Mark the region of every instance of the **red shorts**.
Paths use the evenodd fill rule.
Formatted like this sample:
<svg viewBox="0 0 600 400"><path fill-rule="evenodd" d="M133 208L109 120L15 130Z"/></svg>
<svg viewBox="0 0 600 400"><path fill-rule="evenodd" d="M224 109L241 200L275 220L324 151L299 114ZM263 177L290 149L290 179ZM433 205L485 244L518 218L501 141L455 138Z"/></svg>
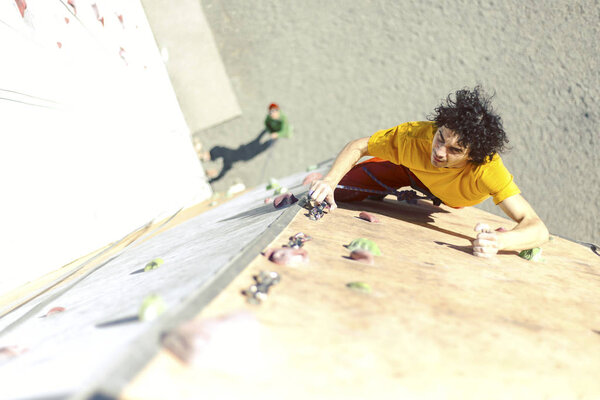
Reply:
<svg viewBox="0 0 600 400"><path fill-rule="evenodd" d="M426 187L409 169L402 165L398 165L388 161L374 157L356 165L345 175L339 183L341 185L349 186L380 191L385 191L387 190L373 180L363 169L363 167L384 184L394 189L396 189L407 186L411 186L411 178L416 186L429 191ZM364 192L342 189L337 188L334 193L335 200L343 202L360 201L373 194Z"/></svg>

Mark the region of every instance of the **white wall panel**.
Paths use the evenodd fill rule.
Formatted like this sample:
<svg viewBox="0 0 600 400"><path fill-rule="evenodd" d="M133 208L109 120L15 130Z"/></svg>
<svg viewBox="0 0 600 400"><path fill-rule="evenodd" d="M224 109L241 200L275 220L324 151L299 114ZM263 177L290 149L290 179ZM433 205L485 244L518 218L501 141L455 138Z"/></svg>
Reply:
<svg viewBox="0 0 600 400"><path fill-rule="evenodd" d="M188 128L183 117L139 1L74 1L75 9L64 0L30 0L22 17L15 1L0 1L0 163L2 195L0 206L3 236L0 293L57 268L114 241L145 223L207 198L212 192L192 146Z"/></svg>

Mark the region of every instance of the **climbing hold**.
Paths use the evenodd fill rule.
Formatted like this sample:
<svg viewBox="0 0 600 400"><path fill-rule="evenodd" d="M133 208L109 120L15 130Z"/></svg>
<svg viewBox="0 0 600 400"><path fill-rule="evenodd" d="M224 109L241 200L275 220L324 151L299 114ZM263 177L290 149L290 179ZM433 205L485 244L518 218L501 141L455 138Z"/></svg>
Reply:
<svg viewBox="0 0 600 400"><path fill-rule="evenodd" d="M280 265L293 266L306 263L309 261L308 252L301 248L282 247L278 249L268 249L263 253L270 261Z"/></svg>
<svg viewBox="0 0 600 400"><path fill-rule="evenodd" d="M307 166L306 171L309 172L314 170L318 168L319 167L315 164L314 164Z"/></svg>
<svg viewBox="0 0 600 400"><path fill-rule="evenodd" d="M144 269L144 272L147 272L151 270L157 269L159 267L164 263L163 259L159 258L157 258L147 263Z"/></svg>
<svg viewBox="0 0 600 400"><path fill-rule="evenodd" d="M290 237L288 242L287 247L296 248L298 248L303 247L304 243L308 241L312 240L312 237L304 234L305 233L300 232Z"/></svg>
<svg viewBox="0 0 600 400"><path fill-rule="evenodd" d="M284 187L279 187L274 190L274 194L277 195L281 194L289 192L288 191L288 189Z"/></svg>
<svg viewBox="0 0 600 400"><path fill-rule="evenodd" d="M226 197L230 197L236 194L243 192L246 188L244 184L240 182L229 187L229 188L226 193Z"/></svg>
<svg viewBox="0 0 600 400"><path fill-rule="evenodd" d="M270 178L269 182L266 187L267 190L270 190L280 188L281 186L278 181L274 178Z"/></svg>
<svg viewBox="0 0 600 400"><path fill-rule="evenodd" d="M310 219L315 221L320 219L324 216L325 212L325 209L329 207L329 205L325 202L318 204L313 200L311 200L306 204L306 208L310 210L308 215Z"/></svg>
<svg viewBox="0 0 600 400"><path fill-rule="evenodd" d="M242 293L246 298L249 303L254 304L259 304L266 299L270 288L280 282L280 276L277 272L273 271L259 271L261 272L253 277L255 282L247 289L242 291Z"/></svg>
<svg viewBox="0 0 600 400"><path fill-rule="evenodd" d="M536 262L541 261L542 261L542 249L538 247L530 249L521 251L518 256L527 260Z"/></svg>
<svg viewBox="0 0 600 400"><path fill-rule="evenodd" d="M359 249L366 250L370 252L374 255L381 255L381 252L376 243L369 239L363 238L354 239L350 244L346 246L351 252Z"/></svg>
<svg viewBox="0 0 600 400"><path fill-rule="evenodd" d="M274 200L270 197L266 197L264 200L264 204L268 204L272 202Z"/></svg>
<svg viewBox="0 0 600 400"><path fill-rule="evenodd" d="M317 172L311 172L313 173L309 173L304 179L302 183L303 187L304 186L310 185L313 181L323 179L323 177L321 173Z"/></svg>
<svg viewBox="0 0 600 400"><path fill-rule="evenodd" d="M346 284L346 286L350 289L355 290L366 293L371 293L372 291L371 287L367 283L361 282L351 282Z"/></svg>
<svg viewBox="0 0 600 400"><path fill-rule="evenodd" d="M46 318L47 317L54 314L60 313L65 311L65 308L63 307L53 307L55 308L51 308L46 314Z"/></svg>
<svg viewBox="0 0 600 400"><path fill-rule="evenodd" d="M373 255L370 251L362 249L358 249L353 251L352 250L350 257L355 260L371 265L375 264L374 263L374 259Z"/></svg>
<svg viewBox="0 0 600 400"><path fill-rule="evenodd" d="M247 377L249 368L254 369L260 364L264 354L259 354L260 344L260 325L254 314L247 311L237 311L230 314L222 315L216 317L199 319L188 321L162 336L161 340L164 347L186 364L198 367L208 367L212 370L216 369L222 371L239 373Z"/></svg>
<svg viewBox="0 0 600 400"><path fill-rule="evenodd" d="M71 8L72 6L73 12L74 13L72 14L77 15L76 5L75 4L75 0L68 0L67 3Z"/></svg>
<svg viewBox="0 0 600 400"><path fill-rule="evenodd" d="M489 225L484 223L477 223L475 227L474 228L475 232L481 233L484 232L488 233L491 232L491 229Z"/></svg>
<svg viewBox="0 0 600 400"><path fill-rule="evenodd" d="M274 199L273 204L276 209L288 206L298 201L298 199L291 193L284 193Z"/></svg>
<svg viewBox="0 0 600 400"><path fill-rule="evenodd" d="M374 215L366 212L361 212L358 217L369 222L375 223L379 223L380 222L378 218Z"/></svg>
<svg viewBox="0 0 600 400"><path fill-rule="evenodd" d="M16 3L19 11L22 17L24 17L24 13L27 8L27 5L26 0L15 0Z"/></svg>
<svg viewBox="0 0 600 400"><path fill-rule="evenodd" d="M152 294L145 297L139 310L138 315L139 320L144 321L150 321L156 319L160 315L166 310L166 305L164 301L160 295Z"/></svg>
<svg viewBox="0 0 600 400"><path fill-rule="evenodd" d="M0 347L0 362L13 358L22 354L28 351L28 349L19 345L12 345L8 346Z"/></svg>

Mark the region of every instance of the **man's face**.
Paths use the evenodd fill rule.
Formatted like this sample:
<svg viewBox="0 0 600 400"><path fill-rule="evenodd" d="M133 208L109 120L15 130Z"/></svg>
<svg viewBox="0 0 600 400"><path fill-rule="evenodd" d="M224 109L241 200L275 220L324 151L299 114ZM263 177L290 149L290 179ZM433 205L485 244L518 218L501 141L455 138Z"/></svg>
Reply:
<svg viewBox="0 0 600 400"><path fill-rule="evenodd" d="M468 149L461 146L458 142L458 135L444 126L437 129L437 131L433 139L431 157L431 162L434 167L443 168L461 168L465 166L469 160Z"/></svg>
<svg viewBox="0 0 600 400"><path fill-rule="evenodd" d="M271 108L269 111L270 116L274 119L279 119L280 115L279 109L277 108Z"/></svg>

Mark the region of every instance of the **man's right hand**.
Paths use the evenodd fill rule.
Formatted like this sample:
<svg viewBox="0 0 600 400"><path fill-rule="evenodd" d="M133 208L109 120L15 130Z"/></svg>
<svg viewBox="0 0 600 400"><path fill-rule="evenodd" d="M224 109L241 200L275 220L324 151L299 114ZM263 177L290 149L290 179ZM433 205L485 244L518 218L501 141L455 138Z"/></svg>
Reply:
<svg viewBox="0 0 600 400"><path fill-rule="evenodd" d="M330 207L330 212L337 208L334 198L334 190L337 185L332 183L326 179L313 181L310 187L309 192L309 197L315 201L320 204L324 201L328 203Z"/></svg>

